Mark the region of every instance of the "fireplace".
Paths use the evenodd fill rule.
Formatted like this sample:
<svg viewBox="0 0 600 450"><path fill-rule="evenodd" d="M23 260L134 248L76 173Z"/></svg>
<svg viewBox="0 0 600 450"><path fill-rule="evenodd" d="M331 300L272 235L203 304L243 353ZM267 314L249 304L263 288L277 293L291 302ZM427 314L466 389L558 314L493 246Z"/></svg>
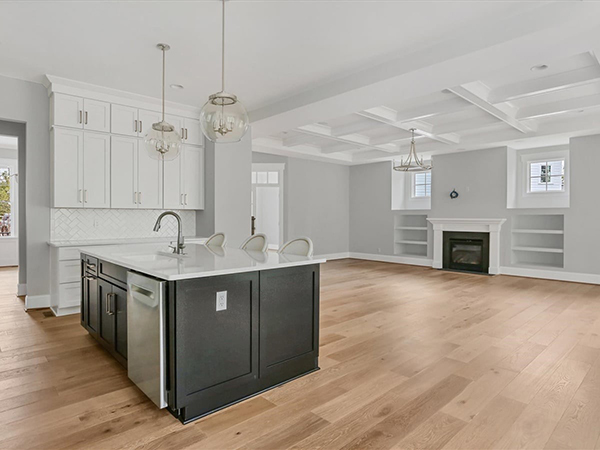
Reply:
<svg viewBox="0 0 600 450"><path fill-rule="evenodd" d="M470 232L443 231L443 268L445 269L472 272L489 274L489 233Z"/></svg>

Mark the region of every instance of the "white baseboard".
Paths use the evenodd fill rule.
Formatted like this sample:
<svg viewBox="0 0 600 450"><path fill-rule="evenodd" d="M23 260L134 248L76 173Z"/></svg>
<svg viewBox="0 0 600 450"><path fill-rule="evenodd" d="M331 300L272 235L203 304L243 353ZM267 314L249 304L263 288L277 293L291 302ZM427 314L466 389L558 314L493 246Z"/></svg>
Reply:
<svg viewBox="0 0 600 450"><path fill-rule="evenodd" d="M428 267L432 267L432 259L415 257L398 256L375 254L370 254L354 252L350 252L349 255L350 258L383 262L397 263L402 264L423 266Z"/></svg>
<svg viewBox="0 0 600 450"><path fill-rule="evenodd" d="M554 280L593 284L600 284L600 275L596 274L590 274L566 272L555 270L514 267L500 267L500 273L506 275Z"/></svg>
<svg viewBox="0 0 600 450"><path fill-rule="evenodd" d="M67 315L78 314L80 313L80 306L76 306L64 308L59 308L53 307L51 306L50 308L55 317L59 317Z"/></svg>
<svg viewBox="0 0 600 450"><path fill-rule="evenodd" d="M27 285L25 284L17 284L17 296L22 296L26 295L27 291Z"/></svg>
<svg viewBox="0 0 600 450"><path fill-rule="evenodd" d="M49 294L44 295L26 295L25 302L25 309L27 310L29 309L46 308L50 307L50 302L51 298Z"/></svg>

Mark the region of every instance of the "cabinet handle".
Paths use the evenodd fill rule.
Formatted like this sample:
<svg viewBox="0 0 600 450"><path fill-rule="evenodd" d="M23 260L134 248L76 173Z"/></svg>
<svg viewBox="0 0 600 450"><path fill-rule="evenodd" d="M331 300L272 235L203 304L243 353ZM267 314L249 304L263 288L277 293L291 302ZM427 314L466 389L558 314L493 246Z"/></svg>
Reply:
<svg viewBox="0 0 600 450"><path fill-rule="evenodd" d="M180 194L180 204L183 205L184 205L184 194Z"/></svg>
<svg viewBox="0 0 600 450"><path fill-rule="evenodd" d="M87 203L88 201L88 190L84 190L84 203Z"/></svg>
<svg viewBox="0 0 600 450"><path fill-rule="evenodd" d="M134 204L137 204L137 192L134 192Z"/></svg>
<svg viewBox="0 0 600 450"><path fill-rule="evenodd" d="M186 194L188 193L184 194L184 205L187 205L187 198L188 194Z"/></svg>
<svg viewBox="0 0 600 450"><path fill-rule="evenodd" d="M181 135L182 139L185 139L185 130L183 127L181 130Z"/></svg>
<svg viewBox="0 0 600 450"><path fill-rule="evenodd" d="M77 123L82 123L82 114L83 114L82 110L79 110L79 122Z"/></svg>
<svg viewBox="0 0 600 450"><path fill-rule="evenodd" d="M186 141L188 138L188 130L186 127L185 129Z"/></svg>
<svg viewBox="0 0 600 450"><path fill-rule="evenodd" d="M88 111L85 111L85 123L87 126L88 122Z"/></svg>
<svg viewBox="0 0 600 450"><path fill-rule="evenodd" d="M138 204L142 204L142 193L140 192L138 192Z"/></svg>
<svg viewBox="0 0 600 450"><path fill-rule="evenodd" d="M83 192L82 189L79 189L78 192L78 201L79 203L83 203L83 195L82 197Z"/></svg>
<svg viewBox="0 0 600 450"><path fill-rule="evenodd" d="M137 132L138 132L138 120L136 120L138 119L134 120L134 131Z"/></svg>
<svg viewBox="0 0 600 450"><path fill-rule="evenodd" d="M139 123L140 127L139 128L139 132L141 133L143 129L143 123L140 119Z"/></svg>
<svg viewBox="0 0 600 450"><path fill-rule="evenodd" d="M114 315L114 313L113 309L111 305L111 300L114 296L114 294L112 293L107 293L106 298L106 314L109 315Z"/></svg>

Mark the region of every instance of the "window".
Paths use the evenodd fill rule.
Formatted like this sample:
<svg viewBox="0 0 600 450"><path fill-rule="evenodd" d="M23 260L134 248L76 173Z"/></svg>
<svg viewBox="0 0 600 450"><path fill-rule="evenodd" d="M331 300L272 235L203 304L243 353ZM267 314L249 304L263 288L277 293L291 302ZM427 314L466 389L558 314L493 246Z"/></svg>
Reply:
<svg viewBox="0 0 600 450"><path fill-rule="evenodd" d="M7 167L0 167L0 237L12 236L12 213L11 178L11 170Z"/></svg>
<svg viewBox="0 0 600 450"><path fill-rule="evenodd" d="M413 174L413 179L412 198L431 198L431 172L421 172Z"/></svg>
<svg viewBox="0 0 600 450"><path fill-rule="evenodd" d="M279 183L279 173L276 171L253 171L251 177L251 183L254 184L275 184L275 185Z"/></svg>
<svg viewBox="0 0 600 450"><path fill-rule="evenodd" d="M557 159L559 160L529 162L528 179L528 192L531 193L556 192L565 192L565 159Z"/></svg>

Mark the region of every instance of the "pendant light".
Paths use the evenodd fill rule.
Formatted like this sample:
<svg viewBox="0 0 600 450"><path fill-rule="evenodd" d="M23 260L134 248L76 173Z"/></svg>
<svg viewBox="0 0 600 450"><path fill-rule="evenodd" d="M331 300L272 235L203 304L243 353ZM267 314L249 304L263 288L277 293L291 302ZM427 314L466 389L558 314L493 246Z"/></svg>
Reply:
<svg viewBox="0 0 600 450"><path fill-rule="evenodd" d="M173 160L177 158L180 152L182 141L181 136L175 131L175 127L165 121L165 54L171 47L167 44L158 43L157 48L162 51L162 117L161 121L153 124L144 139L145 146L148 153L151 158L157 160Z"/></svg>
<svg viewBox="0 0 600 450"><path fill-rule="evenodd" d="M415 127L410 129L412 135L409 154L405 162L402 158L400 164L397 164L394 160L393 165L393 169L397 171L416 172L423 172L432 170L432 165L425 165L423 159L419 159L419 158L416 152L415 137Z"/></svg>
<svg viewBox="0 0 600 450"><path fill-rule="evenodd" d="M245 108L236 96L225 91L225 0L222 0L222 76L221 80L222 84L221 91L211 95L201 111L200 120L203 133L210 141L217 143L228 143L240 141L245 134L249 126L249 119Z"/></svg>

